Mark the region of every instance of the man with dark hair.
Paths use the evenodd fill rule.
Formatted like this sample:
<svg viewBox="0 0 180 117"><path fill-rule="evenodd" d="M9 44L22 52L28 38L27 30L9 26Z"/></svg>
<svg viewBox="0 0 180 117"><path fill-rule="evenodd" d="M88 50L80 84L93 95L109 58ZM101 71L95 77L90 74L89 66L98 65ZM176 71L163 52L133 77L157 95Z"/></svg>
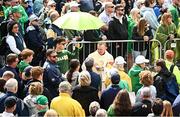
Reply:
<svg viewBox="0 0 180 117"><path fill-rule="evenodd" d="M128 25L127 18L124 13L125 12L124 7L122 4L117 4L115 7L115 12L114 16L113 16L111 21L109 23L108 35L110 40L127 40L128 38L128 27L127 27ZM121 43L113 43L112 46L112 51L113 49L112 53L114 58L117 56L123 55L121 56L125 57L126 52L127 48L127 44ZM124 52L122 54L121 52L123 51L121 51L123 48Z"/></svg>
<svg viewBox="0 0 180 117"><path fill-rule="evenodd" d="M53 99L54 97L58 96L58 88L59 84L65 79L62 77L62 73L61 73L58 68L59 66L57 64L57 55L56 51L55 51L52 49L48 49L46 53L46 56L47 58L43 66L44 70L44 74L43 79L44 85L50 92Z"/></svg>
<svg viewBox="0 0 180 117"><path fill-rule="evenodd" d="M4 72L9 71L13 72L14 73L14 77L18 82L18 91L17 95L19 98L23 98L23 92L22 94L23 84L22 80L19 76L19 72L17 68L17 65L19 61L18 56L16 54L10 53L12 54L7 55L6 62L7 63L2 69L1 67L2 73L1 71L2 75L1 73L0 76L2 76Z"/></svg>
<svg viewBox="0 0 180 117"><path fill-rule="evenodd" d="M90 86L94 87L95 88L100 91L101 89L101 84L102 84L100 75L94 72L92 69L94 65L94 59L90 57L86 58L84 62L86 69L89 73L91 76L91 82Z"/></svg>
<svg viewBox="0 0 180 117"><path fill-rule="evenodd" d="M55 50L57 53L57 64L59 69L61 73L65 74L69 69L69 61L72 59L78 58L79 52L79 44L76 44L75 46L75 50L72 52L71 52L67 50L65 50L66 41L64 37L60 36L61 37L57 37L54 41L54 44Z"/></svg>
<svg viewBox="0 0 180 117"><path fill-rule="evenodd" d="M15 111L16 107L17 100L16 97L12 96L10 96L6 98L4 102L5 109L1 116L4 117L15 117L13 113Z"/></svg>

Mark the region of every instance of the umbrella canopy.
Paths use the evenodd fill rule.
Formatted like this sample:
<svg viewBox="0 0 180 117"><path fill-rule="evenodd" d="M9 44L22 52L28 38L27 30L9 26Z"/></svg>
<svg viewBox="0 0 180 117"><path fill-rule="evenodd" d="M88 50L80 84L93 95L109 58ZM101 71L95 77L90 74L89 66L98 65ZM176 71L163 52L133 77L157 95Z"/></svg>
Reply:
<svg viewBox="0 0 180 117"><path fill-rule="evenodd" d="M100 19L88 13L84 12L71 12L69 13L68 13L64 15L61 17L60 17L53 22L53 24L54 24L63 29L81 30L89 30L98 29L104 25L105 25Z"/></svg>

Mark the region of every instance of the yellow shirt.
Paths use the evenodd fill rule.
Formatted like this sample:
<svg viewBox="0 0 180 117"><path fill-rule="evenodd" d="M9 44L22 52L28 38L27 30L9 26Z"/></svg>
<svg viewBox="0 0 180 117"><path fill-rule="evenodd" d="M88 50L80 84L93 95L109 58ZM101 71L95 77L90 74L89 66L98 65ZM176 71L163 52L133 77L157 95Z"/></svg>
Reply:
<svg viewBox="0 0 180 117"><path fill-rule="evenodd" d="M60 116L68 116L77 117L77 116L81 117L85 117L85 113L82 107L79 102L71 98L69 94L65 93L60 93L60 96L54 98L51 103L50 108L55 110L58 114Z"/></svg>

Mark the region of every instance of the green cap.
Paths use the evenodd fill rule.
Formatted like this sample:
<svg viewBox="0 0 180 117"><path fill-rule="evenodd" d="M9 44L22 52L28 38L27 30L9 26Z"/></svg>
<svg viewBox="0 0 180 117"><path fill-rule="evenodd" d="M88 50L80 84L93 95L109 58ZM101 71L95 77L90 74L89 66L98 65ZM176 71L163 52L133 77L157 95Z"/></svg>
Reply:
<svg viewBox="0 0 180 117"><path fill-rule="evenodd" d="M48 100L46 96L42 95L38 95L36 98L36 104L43 105L44 105L48 104Z"/></svg>
<svg viewBox="0 0 180 117"><path fill-rule="evenodd" d="M16 13L17 12L21 13L22 11L20 7L18 6L14 6L13 8L12 6L11 13Z"/></svg>

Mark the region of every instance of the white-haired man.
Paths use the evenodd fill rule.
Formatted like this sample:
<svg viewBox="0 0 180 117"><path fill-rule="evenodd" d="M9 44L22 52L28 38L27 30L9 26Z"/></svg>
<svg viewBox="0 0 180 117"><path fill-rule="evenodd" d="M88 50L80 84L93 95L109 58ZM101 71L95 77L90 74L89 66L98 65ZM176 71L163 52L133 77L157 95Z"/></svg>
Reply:
<svg viewBox="0 0 180 117"><path fill-rule="evenodd" d="M18 83L16 79L12 78L10 79L6 82L5 86L4 86L7 92L6 93L3 97L0 98L0 113L2 113L4 111L5 107L4 103L5 99L9 97L10 96L15 96L17 100L16 107L14 114L16 115L17 114L19 116L29 116L29 111L27 107L23 102L22 100L16 97L16 94L18 90Z"/></svg>
<svg viewBox="0 0 180 117"><path fill-rule="evenodd" d="M79 102L71 98L71 95L72 87L69 82L65 81L64 81L60 83L59 88L60 95L59 96L54 98L51 103L50 106L50 108L55 110L58 114L60 116L80 116L84 117L85 115L85 113Z"/></svg>

